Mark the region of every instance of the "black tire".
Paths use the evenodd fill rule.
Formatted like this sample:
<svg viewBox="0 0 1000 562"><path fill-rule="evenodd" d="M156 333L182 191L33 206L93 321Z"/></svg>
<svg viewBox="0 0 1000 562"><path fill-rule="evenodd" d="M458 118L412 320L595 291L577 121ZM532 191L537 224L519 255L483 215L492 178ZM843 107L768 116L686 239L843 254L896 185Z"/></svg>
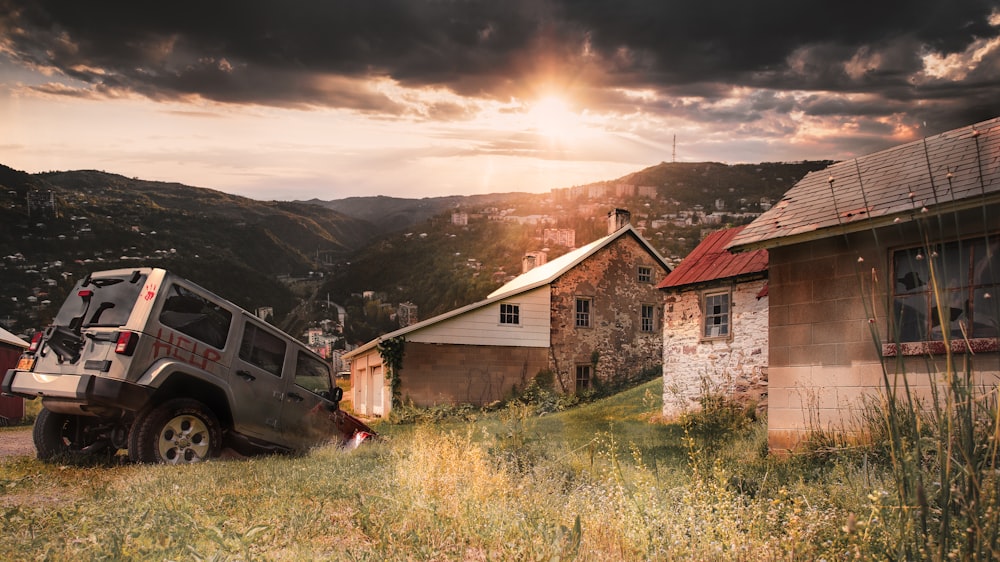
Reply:
<svg viewBox="0 0 1000 562"><path fill-rule="evenodd" d="M199 462L219 456L222 448L222 429L217 417L209 408L197 400L182 398L167 401L143 413L135 420L129 435L129 456L132 461L143 463L187 464Z"/></svg>
<svg viewBox="0 0 1000 562"><path fill-rule="evenodd" d="M109 459L116 451L106 436L100 435L98 419L90 417L52 412L43 407L37 415L33 429L33 438L38 459L43 461L58 460Z"/></svg>

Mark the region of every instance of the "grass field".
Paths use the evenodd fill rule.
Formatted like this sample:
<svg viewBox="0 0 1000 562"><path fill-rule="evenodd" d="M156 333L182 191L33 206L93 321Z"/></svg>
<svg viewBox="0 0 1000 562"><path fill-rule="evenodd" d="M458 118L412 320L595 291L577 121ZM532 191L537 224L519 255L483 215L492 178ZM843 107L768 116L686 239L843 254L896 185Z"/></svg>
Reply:
<svg viewBox="0 0 1000 562"><path fill-rule="evenodd" d="M656 380L615 396L561 412L537 416L528 405L514 405L464 421L451 420L433 424L375 425L385 439L350 452L324 447L302 457L270 457L217 461L182 467L128 465L85 467L41 463L26 456L0 461L0 510L4 531L0 559L45 560L149 559L158 560L688 560L828 560L885 558L894 538L882 503L891 484L886 470L862 455L779 458L765 455L766 429L762 423L745 421L707 429L705 423L659 423L661 381Z"/></svg>

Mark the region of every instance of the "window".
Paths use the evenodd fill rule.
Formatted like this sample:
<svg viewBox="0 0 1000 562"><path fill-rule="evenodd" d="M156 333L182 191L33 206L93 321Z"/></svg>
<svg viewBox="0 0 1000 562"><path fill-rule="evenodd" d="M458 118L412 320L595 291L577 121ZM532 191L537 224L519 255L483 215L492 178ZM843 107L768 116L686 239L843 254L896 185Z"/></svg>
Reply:
<svg viewBox="0 0 1000 562"><path fill-rule="evenodd" d="M637 281L641 283L651 283L653 280L653 268L648 266L638 266Z"/></svg>
<svg viewBox="0 0 1000 562"><path fill-rule="evenodd" d="M730 296L728 292L723 293L707 294L704 297L704 330L703 334L705 338L717 338L728 337L730 332L729 328L730 324Z"/></svg>
<svg viewBox="0 0 1000 562"><path fill-rule="evenodd" d="M575 317L575 327L590 327L591 323L591 308L592 300L588 298L576 298Z"/></svg>
<svg viewBox="0 0 1000 562"><path fill-rule="evenodd" d="M895 251L892 257L894 285L893 301L895 337L901 342L940 341L946 338L992 338L1000 335L1000 303L997 298L1000 287L1000 242L993 241L988 247L985 239L973 239ZM932 283L931 272L937 283Z"/></svg>
<svg viewBox="0 0 1000 562"><path fill-rule="evenodd" d="M588 364L586 365L576 365L576 390L577 392L591 388L591 378L592 366Z"/></svg>
<svg viewBox="0 0 1000 562"><path fill-rule="evenodd" d="M320 394L331 390L331 381L328 367L325 363L302 351L299 351L296 365L295 380L296 385L316 394Z"/></svg>
<svg viewBox="0 0 1000 562"><path fill-rule="evenodd" d="M519 325L519 304L500 303L500 324L507 325Z"/></svg>
<svg viewBox="0 0 1000 562"><path fill-rule="evenodd" d="M653 305L646 304L642 304L640 317L641 323L641 332L654 332L654 321L655 309Z"/></svg>
<svg viewBox="0 0 1000 562"><path fill-rule="evenodd" d="M213 347L220 349L225 347L232 316L229 311L192 292L175 284L170 290L173 294L166 299L158 320L164 325L192 337Z"/></svg>
<svg viewBox="0 0 1000 562"><path fill-rule="evenodd" d="M282 371L286 345L285 341L253 324L248 322L244 332L239 353L240 359L256 366L280 378Z"/></svg>

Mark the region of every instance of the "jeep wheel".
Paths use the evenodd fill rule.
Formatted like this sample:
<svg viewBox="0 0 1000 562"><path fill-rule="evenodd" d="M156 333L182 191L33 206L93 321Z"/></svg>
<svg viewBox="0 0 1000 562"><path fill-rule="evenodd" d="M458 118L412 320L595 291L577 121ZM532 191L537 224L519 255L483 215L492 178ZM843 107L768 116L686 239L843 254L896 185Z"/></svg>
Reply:
<svg viewBox="0 0 1000 562"><path fill-rule="evenodd" d="M43 407L37 415L33 429L33 437L38 459L46 461L62 457L73 457L79 460L86 458L111 457L116 451L105 437L98 434L98 424L96 418L67 414L55 413Z"/></svg>
<svg viewBox="0 0 1000 562"><path fill-rule="evenodd" d="M187 464L199 462L219 455L221 451L222 435L221 427L217 418L208 407L196 400L182 398L170 400L153 408L137 418L129 435L129 455L131 460L143 463Z"/></svg>

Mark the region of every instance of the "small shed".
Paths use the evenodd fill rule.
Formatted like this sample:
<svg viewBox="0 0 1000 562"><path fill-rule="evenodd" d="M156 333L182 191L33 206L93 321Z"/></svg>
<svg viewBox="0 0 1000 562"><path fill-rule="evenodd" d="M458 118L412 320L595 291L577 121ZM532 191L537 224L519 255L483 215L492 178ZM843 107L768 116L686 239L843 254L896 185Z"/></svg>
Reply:
<svg viewBox="0 0 1000 562"><path fill-rule="evenodd" d="M25 349L29 347L28 343L1 327L0 328L0 377L9 369L15 367L19 358ZM19 397L0 396L0 425L6 425L20 420L24 415L24 399Z"/></svg>
<svg viewBox="0 0 1000 562"><path fill-rule="evenodd" d="M768 254L764 249L739 254L728 251L725 246L745 228L741 226L710 233L658 286L665 294L663 336L664 342L663 375L664 382L663 415L669 419L700 408L700 399L706 395L720 395L759 408L767 394L768 340L768 309L767 288Z"/></svg>
<svg viewBox="0 0 1000 562"><path fill-rule="evenodd" d="M917 401L929 401L940 389L941 373L957 369L995 398L1000 371L1000 222L1000 117L832 165L803 177L779 202L740 232L726 247L733 252L769 251L769 354L768 435L771 450L792 450L813 431L820 430L851 436L863 433L862 421L872 400L884 396L889 385L893 393L905 391Z"/></svg>

